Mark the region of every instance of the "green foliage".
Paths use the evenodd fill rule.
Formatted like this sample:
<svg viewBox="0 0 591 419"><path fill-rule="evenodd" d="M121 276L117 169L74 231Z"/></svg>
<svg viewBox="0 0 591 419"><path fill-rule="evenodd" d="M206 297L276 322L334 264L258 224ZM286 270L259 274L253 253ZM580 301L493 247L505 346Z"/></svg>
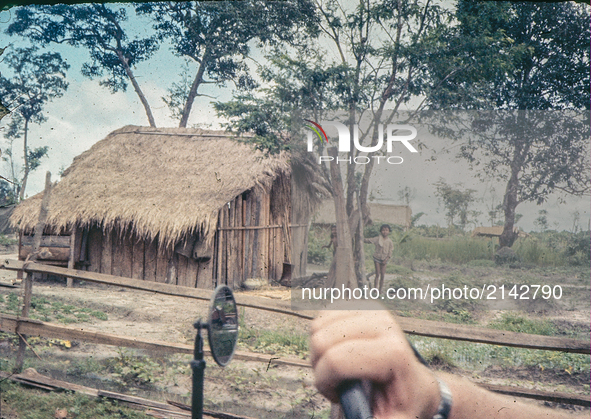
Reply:
<svg viewBox="0 0 591 419"><path fill-rule="evenodd" d="M43 114L43 107L54 99L61 97L68 86L66 79L66 72L69 66L61 57L59 53L51 52L38 53L38 47L29 47L27 48L15 48L6 55L3 61L11 70L14 74L12 78L0 77L0 96L13 108L11 118L4 137L11 139L23 138L25 154L24 159L24 169L21 180L14 183L21 184L19 199L24 199L26 186L29 173L39 167L40 159L47 154L48 147L39 147L30 151L27 141L30 122L40 124L48 120ZM12 164L12 153L9 157ZM12 195L17 195L15 190ZM15 172L13 167L13 178Z"/></svg>
<svg viewBox="0 0 591 419"><path fill-rule="evenodd" d="M43 147L38 147L32 150L28 149L28 157L29 171L33 171L39 167L41 163L41 159L46 156L47 156L49 148L48 146L41 146Z"/></svg>
<svg viewBox="0 0 591 419"><path fill-rule="evenodd" d="M589 266L591 259L591 236L590 231L582 231L571 235L567 239L565 253L568 259L570 265L581 266Z"/></svg>
<svg viewBox="0 0 591 419"><path fill-rule="evenodd" d="M483 370L489 366L498 365L506 367L527 366L560 371L567 371L571 373L588 373L590 368L590 359L588 355L516 348L493 345L479 344L460 342L442 339L438 339L409 336L410 340L420 353L426 353L429 357L438 356L445 360L448 364L471 370Z"/></svg>
<svg viewBox="0 0 591 419"><path fill-rule="evenodd" d="M448 236L450 230L436 226L419 226L406 233L394 232L390 236L394 242L399 244L394 247L393 257L399 264L404 260L408 261L419 260L431 261L436 260L444 263L465 264L475 267L489 267L494 265L493 257L494 251L491 239L475 238L463 235ZM576 233L548 231L544 233L532 233L529 237L518 239L511 249L513 257L506 261L509 265L517 263L526 266L589 266L589 244L591 236L589 231ZM366 245L366 263L369 269L373 269L373 263L371 259L371 246ZM366 238L377 234L377 226L368 226L365 230Z"/></svg>
<svg viewBox="0 0 591 419"><path fill-rule="evenodd" d="M563 266L567 265L576 266L588 266L590 258L590 245L591 235L589 231L575 233L565 232L547 231L543 233L533 233L528 237L517 241L513 247L513 249L518 256L522 263L543 266Z"/></svg>
<svg viewBox="0 0 591 419"><path fill-rule="evenodd" d="M442 298L435 303L435 307L448 313L454 316L456 321L454 322L466 323L473 322L472 313L478 304L472 300L466 299ZM460 289L467 284L467 279L457 274L451 274L441 279L441 284L444 284L446 288L458 288Z"/></svg>
<svg viewBox="0 0 591 419"><path fill-rule="evenodd" d="M589 179L588 140L589 112L579 112L589 108L589 41L589 7L569 2L552 3L520 2L479 2L460 0L456 10L457 25L446 32L446 42L442 42L438 61L429 62L435 74L440 74L441 87L432 98L433 106L442 109L479 109L496 110L470 113L449 137L461 142L458 156L468 161L476 176L485 181L495 179L505 184L506 194L503 199L506 217L505 225L510 228L515 224L515 208L522 202L543 203L554 190L580 195L588 192ZM513 246L514 237L501 236L501 246ZM452 77L445 79L445 74L452 68L463 68ZM547 229L541 214L539 229Z"/></svg>
<svg viewBox="0 0 591 419"><path fill-rule="evenodd" d="M271 7L265 2L252 0L241 2L196 2L146 3L136 6L136 12L152 17L159 39L168 39L175 54L187 58L187 62L198 65L192 81L185 77L180 84L175 84L169 91L169 96L164 99L175 115L180 116L181 126L185 126L193 102L202 83L212 83L223 86L231 80L241 91L249 91L256 86L255 80L251 77L246 60L253 45L274 45L279 41L286 43L295 41L303 27L313 28L316 22L314 6L307 0L295 0L273 3ZM226 108L229 113L237 110Z"/></svg>
<svg viewBox="0 0 591 419"><path fill-rule="evenodd" d="M101 320L108 320L108 315L104 312L84 307L79 307L58 301L51 301L45 297L37 296L32 296L30 308L30 317L36 319L48 322L55 321L65 324L84 322L88 322L95 318ZM5 300L0 300L0 311L12 314L17 314L20 312L19 297L16 293L10 293Z"/></svg>
<svg viewBox="0 0 591 419"><path fill-rule="evenodd" d="M520 258L511 248L507 247L501 247L494 255L494 260L497 265L513 265L520 262Z"/></svg>
<svg viewBox="0 0 591 419"><path fill-rule="evenodd" d="M100 418L123 419L148 419L152 417L143 413L104 399L88 397L84 395L69 393L47 392L23 387L9 381L1 381L0 388L2 395L2 412L14 412L15 417L23 419L45 419L52 417L56 409L66 409L69 417L74 417L78 419L93 419Z"/></svg>
<svg viewBox="0 0 591 419"><path fill-rule="evenodd" d="M540 335L553 336L557 334L557 330L554 324L550 320L531 319L508 312L502 314L501 318L494 321L488 324L488 327L495 329L502 330Z"/></svg>
<svg viewBox="0 0 591 419"><path fill-rule="evenodd" d="M149 386L155 383L157 376L162 374L163 370L162 366L148 357L144 356L132 356L126 349L119 349L119 356L108 361L108 365L116 382L123 386L133 385L138 386Z"/></svg>
<svg viewBox="0 0 591 419"><path fill-rule="evenodd" d="M59 44L63 43L76 47L83 47L89 51L90 60L82 65L81 73L86 77L93 78L107 76L99 83L113 92L126 91L128 79L124 66L132 67L150 58L159 46L155 35L142 39L130 39L122 25L128 18L125 8L113 9L103 4L69 5L65 4L29 6L17 8L13 19L5 33L12 35L26 36L31 42L43 46L53 43Z"/></svg>
<svg viewBox="0 0 591 419"><path fill-rule="evenodd" d="M309 230L308 243L308 263L323 265L331 261L332 257L332 249L324 248L323 247L330 243L330 227L325 228L318 226L314 226Z"/></svg>
<svg viewBox="0 0 591 419"><path fill-rule="evenodd" d="M1 101L0 102L0 120L5 116L9 114L10 113L8 109L3 105ZM4 53L5 49L6 48L0 48L0 56ZM1 73L0 75L1 77Z"/></svg>
<svg viewBox="0 0 591 419"><path fill-rule="evenodd" d="M7 313L13 314L17 314L18 316L19 308L19 298L17 294L15 293L11 293L7 296L7 300L5 308Z"/></svg>
<svg viewBox="0 0 591 419"><path fill-rule="evenodd" d="M255 327L250 327L245 324L243 312L239 318L240 330L239 332L238 345L254 352L266 353L282 355L295 355L303 358L307 356L309 351L308 335L294 330L284 329L268 330Z"/></svg>
<svg viewBox="0 0 591 419"><path fill-rule="evenodd" d="M4 234L0 234L0 245L13 245L18 244L18 239L13 238L5 235Z"/></svg>
<svg viewBox="0 0 591 419"><path fill-rule="evenodd" d="M438 260L444 262L449 262L459 264L467 263L472 260L481 259L487 259L492 257L492 252L490 248L490 242L482 239L474 239L466 237L454 237L442 239L434 239L426 237L414 236L413 240L404 243L394 249L394 256L412 260Z"/></svg>
<svg viewBox="0 0 591 419"><path fill-rule="evenodd" d="M447 184L443 178L441 178L433 185L437 188L435 194L443 203L443 205L447 211L446 216L448 220L448 226L453 226L457 224L453 220L457 220L459 228L463 230L472 217L474 219L474 212L469 211L468 209L475 200L474 195L477 191L473 189L463 189L460 183L454 186Z"/></svg>

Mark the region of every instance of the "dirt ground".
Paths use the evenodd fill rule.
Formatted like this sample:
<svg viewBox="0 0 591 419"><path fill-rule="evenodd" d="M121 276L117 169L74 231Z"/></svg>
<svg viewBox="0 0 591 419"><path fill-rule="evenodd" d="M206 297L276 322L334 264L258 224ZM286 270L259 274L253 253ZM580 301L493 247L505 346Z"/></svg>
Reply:
<svg viewBox="0 0 591 419"><path fill-rule="evenodd" d="M59 281L42 281L34 284L33 295L102 311L108 315L108 320L93 320L72 325L78 327L125 336L188 344L192 344L195 334L192 323L199 318L206 318L208 302L87 283L78 284L73 288L67 288ZM224 370L208 358L205 385L205 408L257 418L327 418L329 403L315 391L311 369L233 360ZM158 373L158 381L149 386L123 387L114 385L107 373L90 368L86 370L74 366L91 359L97 361L115 357L120 360L129 353L125 349L74 342L70 349L52 345L39 351L40 360L31 354L27 361L43 374L89 386L120 391L158 400L173 400L188 403L191 389L189 356L149 354L167 369ZM565 392L581 392L584 384L588 384L588 376L574 376L569 373L545 375L535 368L507 369L496 367L482 371L477 374L457 369L453 370L475 381L542 389L555 388ZM246 325L262 329L290 331L295 334L308 334L309 321L275 313L246 308L239 310ZM268 290L253 293L269 298L282 299L289 298L289 291ZM0 270L0 283L9 284L15 277L15 273ZM572 412L581 412L580 408L561 406ZM6 294L14 290L0 287L0 292ZM141 351L134 351L134 355L147 355ZM10 356L5 347L2 355Z"/></svg>

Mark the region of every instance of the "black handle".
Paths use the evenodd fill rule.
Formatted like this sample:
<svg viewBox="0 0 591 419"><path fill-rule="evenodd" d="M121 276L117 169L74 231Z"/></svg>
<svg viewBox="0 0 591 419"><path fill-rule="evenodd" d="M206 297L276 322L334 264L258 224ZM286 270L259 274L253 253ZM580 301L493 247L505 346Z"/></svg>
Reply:
<svg viewBox="0 0 591 419"><path fill-rule="evenodd" d="M337 389L340 395L340 403L346 419L369 419L373 418L369 401L360 380L348 380L341 383Z"/></svg>

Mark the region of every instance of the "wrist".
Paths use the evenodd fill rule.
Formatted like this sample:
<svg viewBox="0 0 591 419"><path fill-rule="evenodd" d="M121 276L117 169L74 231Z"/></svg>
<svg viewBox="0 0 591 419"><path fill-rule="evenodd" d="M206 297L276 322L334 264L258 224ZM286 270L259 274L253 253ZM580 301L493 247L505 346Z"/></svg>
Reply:
<svg viewBox="0 0 591 419"><path fill-rule="evenodd" d="M423 419L433 419L434 415L437 413L441 398L440 393L438 379L434 373L422 364L421 367L425 369L426 374L422 375L425 377L425 382L421 388L421 394L423 401L423 405L418 418Z"/></svg>
<svg viewBox="0 0 591 419"><path fill-rule="evenodd" d="M420 418L427 419L449 419L451 410L452 400L451 392L446 382L431 372L430 373L430 382L429 391L425 392L428 396L428 401Z"/></svg>

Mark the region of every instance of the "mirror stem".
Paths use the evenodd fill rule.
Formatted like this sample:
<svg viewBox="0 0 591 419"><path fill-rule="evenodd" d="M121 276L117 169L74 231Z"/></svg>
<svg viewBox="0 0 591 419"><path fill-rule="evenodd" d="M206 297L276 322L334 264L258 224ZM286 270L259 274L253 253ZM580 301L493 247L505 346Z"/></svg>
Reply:
<svg viewBox="0 0 591 419"><path fill-rule="evenodd" d="M197 334L195 339L194 360L192 360L190 364L193 372L192 387L192 419L202 419L203 413L203 396L204 374L204 370L206 366L206 363L203 359L203 341L201 333L202 328L206 327L206 323L201 323L201 319L194 324L194 326L197 330Z"/></svg>

